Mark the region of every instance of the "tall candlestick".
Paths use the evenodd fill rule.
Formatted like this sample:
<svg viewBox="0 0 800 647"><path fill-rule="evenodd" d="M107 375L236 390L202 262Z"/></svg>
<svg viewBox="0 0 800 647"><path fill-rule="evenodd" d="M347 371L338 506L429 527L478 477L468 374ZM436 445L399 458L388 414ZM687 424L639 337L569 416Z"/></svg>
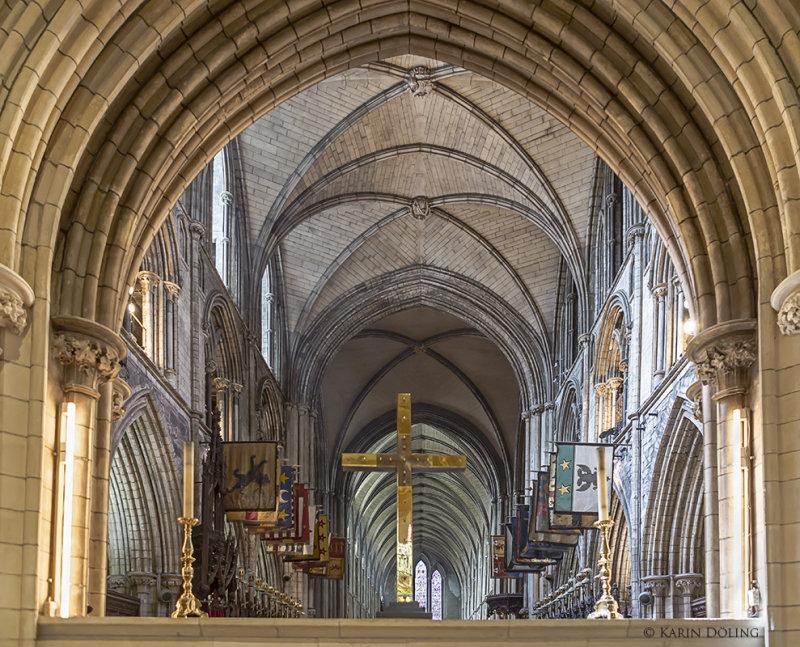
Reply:
<svg viewBox="0 0 800 647"><path fill-rule="evenodd" d="M598 503L598 521L605 521L609 519L608 506L608 497L606 473L606 447L602 446L597 446L597 481Z"/></svg>
<svg viewBox="0 0 800 647"><path fill-rule="evenodd" d="M186 441L184 444L184 451L183 455L184 463L183 488L183 517L191 520L194 516L194 441Z"/></svg>

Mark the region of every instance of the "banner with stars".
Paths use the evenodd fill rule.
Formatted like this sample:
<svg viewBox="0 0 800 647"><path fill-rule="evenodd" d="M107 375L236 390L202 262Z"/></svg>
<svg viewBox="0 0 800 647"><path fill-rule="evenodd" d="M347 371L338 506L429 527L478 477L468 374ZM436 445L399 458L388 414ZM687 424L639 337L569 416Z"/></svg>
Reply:
<svg viewBox="0 0 800 647"><path fill-rule="evenodd" d="M609 497L609 504L612 490L613 472L613 457L614 449L612 445L589 443L556 443L556 449L552 475L554 478L553 513L579 515L583 517L590 515L596 519L598 499L597 488L597 446L605 447L607 470L606 474ZM580 522L586 522L585 518Z"/></svg>

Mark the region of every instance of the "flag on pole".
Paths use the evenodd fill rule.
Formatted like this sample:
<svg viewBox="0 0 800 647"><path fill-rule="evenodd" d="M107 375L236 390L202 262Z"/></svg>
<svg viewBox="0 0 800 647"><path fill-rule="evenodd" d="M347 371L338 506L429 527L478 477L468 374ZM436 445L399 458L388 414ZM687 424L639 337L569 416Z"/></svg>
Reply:
<svg viewBox="0 0 800 647"><path fill-rule="evenodd" d="M307 525L308 514L306 496L305 485L301 483L293 483L292 490L292 500L291 513L292 527L278 528L266 532L262 532L261 537L268 552L278 552L277 547L300 542L302 538L304 526ZM306 530L306 538L308 534Z"/></svg>
<svg viewBox="0 0 800 647"><path fill-rule="evenodd" d="M491 536L491 542L492 578L515 577L522 577L522 573L510 573L505 570L506 537L502 535Z"/></svg>
<svg viewBox="0 0 800 647"><path fill-rule="evenodd" d="M548 500L550 476L548 471L539 471L533 482L533 493L531 497L531 512L528 535L529 544L536 544L536 542L546 542L565 545L569 547L576 546L580 535L580 530L575 529L567 530L561 530L553 528L550 523L550 512L548 506Z"/></svg>
<svg viewBox="0 0 800 647"><path fill-rule="evenodd" d="M230 512L274 512L276 507L277 489L276 477L278 470L275 442L222 442L225 471L225 486L223 492L223 504L230 520L245 520L243 519L231 519Z"/></svg>
<svg viewBox="0 0 800 647"><path fill-rule="evenodd" d="M597 486L597 446L604 447L606 454L606 465L610 466L606 474L609 495L612 490L613 468L613 446L593 443L557 443L554 459L551 463L552 509L551 526L556 528L571 527L582 527L591 528L598 515L597 506L598 501ZM561 523L567 520L553 518L560 514L572 515L571 525Z"/></svg>

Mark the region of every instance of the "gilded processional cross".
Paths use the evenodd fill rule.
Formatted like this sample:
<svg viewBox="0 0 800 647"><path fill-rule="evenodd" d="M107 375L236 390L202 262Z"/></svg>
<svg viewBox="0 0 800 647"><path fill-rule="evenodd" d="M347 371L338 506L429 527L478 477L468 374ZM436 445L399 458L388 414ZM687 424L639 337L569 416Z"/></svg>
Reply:
<svg viewBox="0 0 800 647"><path fill-rule="evenodd" d="M411 443L411 396L407 393L400 393L397 402L397 452L373 454L342 453L342 466L345 471L396 472L397 484L396 589L398 602L410 602L413 597L412 534L412 472L448 472L463 471L466 467L466 456L460 455L428 454L412 454Z"/></svg>

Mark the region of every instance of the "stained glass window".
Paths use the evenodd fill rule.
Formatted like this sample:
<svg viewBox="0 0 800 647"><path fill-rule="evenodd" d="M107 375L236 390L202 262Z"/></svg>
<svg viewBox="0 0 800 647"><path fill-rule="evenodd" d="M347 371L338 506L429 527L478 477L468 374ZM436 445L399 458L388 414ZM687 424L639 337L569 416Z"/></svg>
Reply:
<svg viewBox="0 0 800 647"><path fill-rule="evenodd" d="M421 559L416 565L415 570L414 599L418 602L421 607L427 610L428 605L427 600L427 568Z"/></svg>
<svg viewBox="0 0 800 647"><path fill-rule="evenodd" d="M431 580L431 606L432 616L434 620L442 620L443 606L442 599L442 576L438 570L433 573Z"/></svg>

